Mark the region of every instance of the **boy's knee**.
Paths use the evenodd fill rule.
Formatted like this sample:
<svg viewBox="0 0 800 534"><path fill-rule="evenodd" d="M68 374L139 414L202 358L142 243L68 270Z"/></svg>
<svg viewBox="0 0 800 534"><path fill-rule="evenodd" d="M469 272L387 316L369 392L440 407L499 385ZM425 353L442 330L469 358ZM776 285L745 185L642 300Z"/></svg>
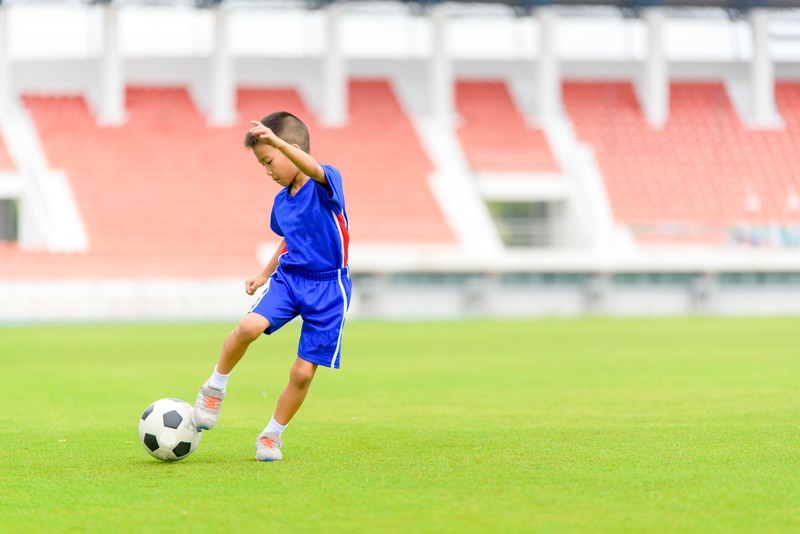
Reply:
<svg viewBox="0 0 800 534"><path fill-rule="evenodd" d="M258 338L269 326L269 321L262 317L256 314L249 314L240 321L233 333L238 339L242 341L251 342Z"/></svg>
<svg viewBox="0 0 800 534"><path fill-rule="evenodd" d="M307 387L311 382L314 376L317 366L306 361L299 359L292 367L290 377L292 382L299 387Z"/></svg>

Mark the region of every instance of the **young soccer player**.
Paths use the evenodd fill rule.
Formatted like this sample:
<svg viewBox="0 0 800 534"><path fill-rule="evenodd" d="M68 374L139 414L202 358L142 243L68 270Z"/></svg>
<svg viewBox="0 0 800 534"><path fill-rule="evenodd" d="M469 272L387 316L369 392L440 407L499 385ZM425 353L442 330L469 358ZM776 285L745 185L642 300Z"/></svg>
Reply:
<svg viewBox="0 0 800 534"><path fill-rule="evenodd" d="M252 296L261 285L266 287L249 311L225 340L214 372L198 393L193 414L194 423L201 429L210 430L217 421L230 374L251 343L263 333L271 334L299 315L303 320L297 357L290 371L289 382L279 397L273 416L256 441L256 461L281 461L282 433L304 401L318 365L339 369L343 328L351 294L348 264L348 224L340 172L332 166L320 165L310 154L309 134L306 125L292 114L283 111L270 114L259 121L254 121L245 138L245 146L252 151L269 178L282 187L274 199L270 227L282 239L274 255L262 272L245 282L245 291Z"/></svg>

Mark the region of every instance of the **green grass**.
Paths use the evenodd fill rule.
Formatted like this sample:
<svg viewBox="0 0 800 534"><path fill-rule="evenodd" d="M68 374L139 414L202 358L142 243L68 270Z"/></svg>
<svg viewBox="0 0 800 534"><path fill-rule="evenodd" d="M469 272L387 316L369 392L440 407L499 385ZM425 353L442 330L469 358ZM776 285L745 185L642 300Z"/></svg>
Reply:
<svg viewBox="0 0 800 534"><path fill-rule="evenodd" d="M155 399L172 396L193 401L198 386L209 374L230 324L8 327L0 329L0 392L0 529L4 532L231 532L260 529L301 532L798 532L800 521L800 319L712 319L657 320L610 319L404 323L353 322L347 326L342 371L319 370L307 402L284 435L284 462L260 464L252 460L255 437L268 421L293 359L299 330L294 325L255 343L232 377L219 426L203 435L198 450L186 460L168 465L150 458L138 443L136 428L141 411Z"/></svg>

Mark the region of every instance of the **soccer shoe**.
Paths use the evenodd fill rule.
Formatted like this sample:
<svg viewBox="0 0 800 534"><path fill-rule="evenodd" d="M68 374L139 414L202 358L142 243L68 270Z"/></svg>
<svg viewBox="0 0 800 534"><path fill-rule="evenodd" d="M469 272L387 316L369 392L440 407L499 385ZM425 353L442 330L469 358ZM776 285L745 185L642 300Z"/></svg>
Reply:
<svg viewBox="0 0 800 534"><path fill-rule="evenodd" d="M211 430L217 421L225 395L224 391L214 388L204 384L200 389L195 402L192 417L194 424L199 428L205 430Z"/></svg>
<svg viewBox="0 0 800 534"><path fill-rule="evenodd" d="M277 461L282 460L282 454L280 450L282 442L278 434L273 432L263 432L256 440L256 452L255 459L258 461Z"/></svg>

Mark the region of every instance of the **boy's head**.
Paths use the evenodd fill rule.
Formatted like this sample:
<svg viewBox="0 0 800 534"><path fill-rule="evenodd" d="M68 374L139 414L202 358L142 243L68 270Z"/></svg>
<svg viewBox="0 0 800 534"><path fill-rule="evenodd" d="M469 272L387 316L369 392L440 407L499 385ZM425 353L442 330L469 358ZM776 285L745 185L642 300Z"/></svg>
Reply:
<svg viewBox="0 0 800 534"><path fill-rule="evenodd" d="M290 144L296 145L306 153L310 153L310 140L308 130L305 124L299 119L291 113L284 111L280 111L269 114L259 121L265 126L273 131L275 135ZM251 149L259 143L258 139L249 132L246 135L244 142L245 147Z"/></svg>

